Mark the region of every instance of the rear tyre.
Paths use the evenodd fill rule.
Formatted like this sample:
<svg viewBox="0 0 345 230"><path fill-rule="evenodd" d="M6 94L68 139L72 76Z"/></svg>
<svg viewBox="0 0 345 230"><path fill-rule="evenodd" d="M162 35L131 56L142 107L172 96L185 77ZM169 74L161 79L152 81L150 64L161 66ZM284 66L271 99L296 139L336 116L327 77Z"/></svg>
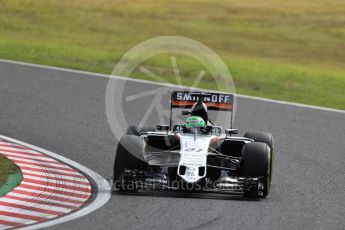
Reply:
<svg viewBox="0 0 345 230"><path fill-rule="evenodd" d="M143 127L139 129L138 128L137 126L130 126L127 128L126 135L133 135L140 136L138 135L142 132L152 131L155 131L155 128L153 127Z"/></svg>
<svg viewBox="0 0 345 230"><path fill-rule="evenodd" d="M268 195L270 186L269 180L270 162L270 149L268 145L264 143L248 143L244 145L242 158L241 169L242 173L241 174L245 177L263 177L263 194L259 198L264 198ZM255 194L245 194L245 196L250 197L259 197Z"/></svg>
<svg viewBox="0 0 345 230"><path fill-rule="evenodd" d="M270 158L270 169L269 178L270 182L271 182L273 170L274 154L275 147L274 146L274 139L272 134L270 133L264 132L250 131L245 133L244 137L252 139L256 142L266 143L270 148L270 153L271 151Z"/></svg>
<svg viewBox="0 0 345 230"><path fill-rule="evenodd" d="M143 149L143 141L140 137L132 135L126 135L121 138L117 148L114 165L113 176L113 180L115 187L121 191L137 191L138 189L136 183L132 183L129 181L125 181L123 175L125 169L136 170L143 170L145 166L145 162L140 159L142 157Z"/></svg>

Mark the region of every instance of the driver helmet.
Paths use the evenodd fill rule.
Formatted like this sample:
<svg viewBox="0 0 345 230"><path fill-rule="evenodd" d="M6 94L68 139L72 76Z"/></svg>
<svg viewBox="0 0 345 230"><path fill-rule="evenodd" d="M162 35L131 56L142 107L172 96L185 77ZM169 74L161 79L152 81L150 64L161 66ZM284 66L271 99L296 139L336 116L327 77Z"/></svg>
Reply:
<svg viewBox="0 0 345 230"><path fill-rule="evenodd" d="M208 120L208 116L207 107L205 103L204 103L200 100L194 104L191 110L191 116L198 116L202 118L206 123Z"/></svg>
<svg viewBox="0 0 345 230"><path fill-rule="evenodd" d="M206 125L206 123L203 118L202 118L198 116L192 116L187 118L185 126L187 129L188 130L193 133L200 133L202 128L204 128Z"/></svg>

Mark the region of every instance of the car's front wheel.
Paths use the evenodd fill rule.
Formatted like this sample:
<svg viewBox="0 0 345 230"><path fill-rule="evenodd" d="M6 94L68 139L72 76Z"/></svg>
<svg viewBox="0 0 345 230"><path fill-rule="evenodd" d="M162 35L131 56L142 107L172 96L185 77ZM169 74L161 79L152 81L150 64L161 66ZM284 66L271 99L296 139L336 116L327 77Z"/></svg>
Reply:
<svg viewBox="0 0 345 230"><path fill-rule="evenodd" d="M142 170L145 166L145 162L141 158L143 151L144 142L140 137L132 135L124 135L120 140L117 149L115 157L113 174L113 178L114 186L121 191L135 191L138 189L137 184L132 181L125 181L124 176L124 169L133 170Z"/></svg>
<svg viewBox="0 0 345 230"><path fill-rule="evenodd" d="M244 145L241 166L241 172L242 176L247 177L252 177L256 178L258 177L262 178L263 186L263 193L260 197L256 194L247 193L243 195L250 197L259 197L263 198L267 196L269 192L270 186L269 178L270 166L270 149L268 145L264 143L257 143L248 143Z"/></svg>
<svg viewBox="0 0 345 230"><path fill-rule="evenodd" d="M266 143L270 148L271 155L270 160L270 173L269 178L271 183L273 170L274 162L274 158L275 152L274 139L272 133L254 131L250 131L245 133L244 137L252 139L256 142Z"/></svg>

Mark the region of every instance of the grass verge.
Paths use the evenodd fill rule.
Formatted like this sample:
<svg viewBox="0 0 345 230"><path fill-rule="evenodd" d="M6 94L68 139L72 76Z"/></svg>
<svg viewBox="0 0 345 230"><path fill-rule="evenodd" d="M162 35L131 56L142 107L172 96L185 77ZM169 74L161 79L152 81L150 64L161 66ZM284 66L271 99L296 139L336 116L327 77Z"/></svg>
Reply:
<svg viewBox="0 0 345 230"><path fill-rule="evenodd" d="M10 59L110 74L114 66L124 53L140 42L153 37L164 35L175 35L188 37L204 43L220 55L229 68L234 78L238 93L341 109L345 109L345 2L341 0L324 1L320 0L269 0L265 1L249 0L242 1L234 0L227 1L195 0L160 1L144 0L137 1L81 0L70 1L52 0L0 0L0 58ZM170 83L173 72L168 57L157 57L142 63L150 70L164 77ZM191 85L200 70L199 64L180 56L177 62L186 85ZM139 71L135 71L130 77L153 80ZM206 79L202 83L202 88L213 88L212 82Z"/></svg>
<svg viewBox="0 0 345 230"><path fill-rule="evenodd" d="M18 173L16 172L20 172L20 170L18 166L12 161L5 157L0 155L0 186L6 183L8 175Z"/></svg>

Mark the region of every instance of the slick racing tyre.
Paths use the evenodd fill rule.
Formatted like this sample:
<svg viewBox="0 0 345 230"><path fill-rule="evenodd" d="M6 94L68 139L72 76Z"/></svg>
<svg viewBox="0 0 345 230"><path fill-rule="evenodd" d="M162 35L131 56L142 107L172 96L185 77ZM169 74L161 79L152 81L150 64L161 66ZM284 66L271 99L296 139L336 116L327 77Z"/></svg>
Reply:
<svg viewBox="0 0 345 230"><path fill-rule="evenodd" d="M155 131L155 128L153 127L143 127L139 129L138 128L137 126L130 126L127 128L126 135L133 135L140 136L138 135L142 132L152 131Z"/></svg>
<svg viewBox="0 0 345 230"><path fill-rule="evenodd" d="M139 159L142 156L144 143L140 137L132 135L124 135L120 140L116 153L115 158L113 176L113 180L115 187L121 191L137 191L137 184L134 180L130 181L125 180L124 175L124 169L131 170L142 170L145 166L145 162Z"/></svg>
<svg viewBox="0 0 345 230"><path fill-rule="evenodd" d="M263 198L268 195L270 186L269 180L270 162L270 149L268 145L264 143L252 143L248 143L244 145L242 156L241 171L242 176L247 177L263 177L263 195L259 198ZM250 197L259 197L257 194L246 193L243 195Z"/></svg>
<svg viewBox="0 0 345 230"><path fill-rule="evenodd" d="M273 170L274 154L275 147L274 146L274 139L272 134L270 133L265 132L249 131L244 134L244 137L249 138L254 140L254 142L260 142L265 143L269 146L271 150L270 167L270 173L269 177L270 181L271 182Z"/></svg>

